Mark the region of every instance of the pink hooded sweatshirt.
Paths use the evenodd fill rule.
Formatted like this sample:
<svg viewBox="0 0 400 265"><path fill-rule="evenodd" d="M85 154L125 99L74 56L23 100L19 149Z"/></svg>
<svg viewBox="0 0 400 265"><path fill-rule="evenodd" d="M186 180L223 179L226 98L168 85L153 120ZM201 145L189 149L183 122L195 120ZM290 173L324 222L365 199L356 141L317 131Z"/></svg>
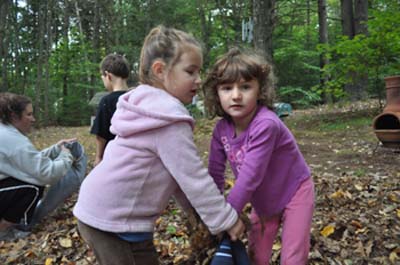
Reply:
<svg viewBox="0 0 400 265"><path fill-rule="evenodd" d="M180 101L163 90L145 85L140 85L135 89L120 96L115 113L111 122L111 132L117 136L107 145L102 162L93 169L83 182L81 186L78 199L73 212L76 217L84 223L100 230L112 232L153 232L155 221L167 205L170 198L174 195L184 208L193 206L209 229L214 234L227 230L234 225L238 217L237 213L224 199L213 180L208 174L202 163L193 140L193 131L194 121L184 106Z"/></svg>

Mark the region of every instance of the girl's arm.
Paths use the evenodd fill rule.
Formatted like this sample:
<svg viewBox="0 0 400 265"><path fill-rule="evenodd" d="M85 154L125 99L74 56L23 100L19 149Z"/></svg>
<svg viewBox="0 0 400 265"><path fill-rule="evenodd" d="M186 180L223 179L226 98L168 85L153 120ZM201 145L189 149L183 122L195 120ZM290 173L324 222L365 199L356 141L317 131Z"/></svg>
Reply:
<svg viewBox="0 0 400 265"><path fill-rule="evenodd" d="M242 164L234 186L229 193L227 200L238 212L241 212L246 204L250 201L254 192L265 179L270 161L279 133L279 126L274 120L264 120L257 120L252 126L252 130L250 134L248 145L244 160Z"/></svg>
<svg viewBox="0 0 400 265"><path fill-rule="evenodd" d="M197 149L194 143L192 130L190 126L187 122L178 122L160 129L159 137L156 138L154 143L159 156L165 167L177 183L193 207L213 234L228 230L236 224L238 219L238 215L234 209L228 204L204 166L201 159L197 153Z"/></svg>
<svg viewBox="0 0 400 265"><path fill-rule="evenodd" d="M226 156L222 142L221 142L217 127L215 127L213 133L210 146L210 150L208 162L208 169L209 173L213 178L222 194L224 191L225 179L224 177L226 165Z"/></svg>

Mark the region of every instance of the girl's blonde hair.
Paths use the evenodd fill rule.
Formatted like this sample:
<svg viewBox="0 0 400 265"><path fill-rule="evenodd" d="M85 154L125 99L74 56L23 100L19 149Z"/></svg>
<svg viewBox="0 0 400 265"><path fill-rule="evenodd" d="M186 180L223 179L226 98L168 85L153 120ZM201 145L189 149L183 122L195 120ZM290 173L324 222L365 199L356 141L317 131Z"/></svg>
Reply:
<svg viewBox="0 0 400 265"><path fill-rule="evenodd" d="M160 59L169 67L174 66L179 60L184 50L183 48L188 45L192 45L202 50L200 43L191 35L183 31L172 28L168 28L160 25L151 30L146 37L141 51L139 73L139 81L144 84L154 85L157 81L151 70L152 65L156 59Z"/></svg>
<svg viewBox="0 0 400 265"><path fill-rule="evenodd" d="M223 110L218 97L217 88L220 84L232 83L242 80L249 81L255 79L259 82L260 92L258 103L259 105L263 105L272 110L273 108L273 101L275 96L274 89L274 78L271 65L261 56L253 52L253 53L243 51L238 48L231 48L228 52L218 59L207 76L203 86L204 97L207 114L211 119L217 116L229 118Z"/></svg>

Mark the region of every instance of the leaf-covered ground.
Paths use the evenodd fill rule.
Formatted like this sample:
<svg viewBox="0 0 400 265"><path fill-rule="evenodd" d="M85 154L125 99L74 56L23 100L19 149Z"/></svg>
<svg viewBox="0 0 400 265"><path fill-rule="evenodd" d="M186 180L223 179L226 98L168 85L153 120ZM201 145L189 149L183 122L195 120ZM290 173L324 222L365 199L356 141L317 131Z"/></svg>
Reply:
<svg viewBox="0 0 400 265"><path fill-rule="evenodd" d="M310 253L309 264L400 264L400 150L383 148L375 136L371 126L372 120L379 112L377 104L367 103L359 103L335 108L325 108L302 111L297 111L285 121L295 135L301 149L313 172L313 176L316 186L316 206L312 229L312 245ZM86 246L79 236L76 227L76 221L72 215L71 210L76 200L75 194L60 208L35 228L34 233L25 238L9 242L0 241L0 264L96 264L93 254ZM214 242L203 229L198 229L194 232L188 232L186 216L171 202L158 222L155 243L163 264L207 264L212 253ZM94 138L89 134L89 127L70 128L60 127L52 127L33 132L32 138L37 148L42 148L62 138L77 137L85 147L92 162L95 150ZM195 131L195 140L199 147L199 152L206 162L208 144L214 121L200 120ZM280 243L279 238L274 245L274 251L271 264L279 264Z"/></svg>

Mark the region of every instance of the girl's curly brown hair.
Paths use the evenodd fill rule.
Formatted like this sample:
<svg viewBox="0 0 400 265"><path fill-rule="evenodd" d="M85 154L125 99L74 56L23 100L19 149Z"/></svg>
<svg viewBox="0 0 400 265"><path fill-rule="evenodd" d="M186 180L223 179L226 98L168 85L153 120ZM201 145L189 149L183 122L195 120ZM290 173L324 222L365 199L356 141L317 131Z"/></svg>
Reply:
<svg viewBox="0 0 400 265"><path fill-rule="evenodd" d="M210 118L214 118L215 116L226 117L218 98L217 87L222 84L233 83L242 80L249 81L255 79L258 81L260 88L260 93L258 101L258 105L263 105L272 110L275 95L274 90L274 76L272 70L272 66L259 54L242 51L238 48L231 48L228 52L218 59L209 72L203 85L204 101L207 114Z"/></svg>

